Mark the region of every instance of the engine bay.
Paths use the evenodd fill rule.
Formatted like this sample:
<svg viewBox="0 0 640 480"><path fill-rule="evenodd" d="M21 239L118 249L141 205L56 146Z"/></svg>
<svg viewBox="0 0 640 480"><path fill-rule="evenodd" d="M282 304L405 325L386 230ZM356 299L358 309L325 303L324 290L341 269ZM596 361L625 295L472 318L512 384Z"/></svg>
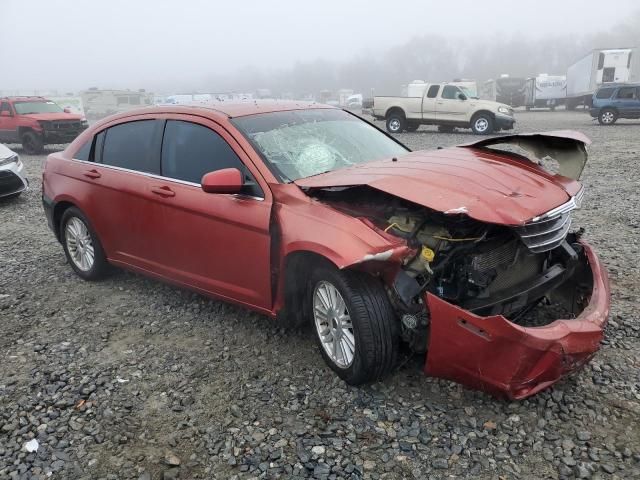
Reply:
<svg viewBox="0 0 640 480"><path fill-rule="evenodd" d="M583 253L577 241L580 233L566 233L542 252L539 245L532 249L524 242L516 228L479 222L462 213L450 214L433 211L368 187L352 187L315 190L312 196L347 214L364 219L384 234L402 238L414 253L405 258L387 286L389 297L401 321L402 338L416 351L425 351L429 322L429 314L423 301L424 295L428 292L480 316L502 315L513 323L523 326L541 326L558 318L575 318L587 304L592 285L589 278L576 274L580 269ZM549 309L553 311L552 315L537 315ZM562 296L554 292L565 292Z"/></svg>

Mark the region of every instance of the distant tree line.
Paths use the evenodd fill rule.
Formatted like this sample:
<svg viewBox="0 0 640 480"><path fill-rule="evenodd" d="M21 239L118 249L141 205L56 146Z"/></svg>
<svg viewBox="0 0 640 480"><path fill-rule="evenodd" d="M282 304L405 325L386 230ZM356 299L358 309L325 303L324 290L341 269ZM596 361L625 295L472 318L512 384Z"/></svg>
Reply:
<svg viewBox="0 0 640 480"><path fill-rule="evenodd" d="M324 59L297 62L290 68L268 72L257 68L247 67L229 75L206 78L206 87L213 91L254 91L259 88L268 88L276 95L290 92L298 96L309 94L317 95L320 91L350 88L367 96L371 94L389 95L400 94L401 85L416 79L431 81L450 81L456 78L474 79L480 82L504 74L523 77L536 75L540 73L565 74L568 66L593 49L640 46L640 10L626 20L609 31L597 32L586 31L580 35L559 34L535 39L515 34L508 38L499 35L470 39L447 38L437 35L427 35L417 36L402 44L381 52L363 52L346 61L341 62Z"/></svg>

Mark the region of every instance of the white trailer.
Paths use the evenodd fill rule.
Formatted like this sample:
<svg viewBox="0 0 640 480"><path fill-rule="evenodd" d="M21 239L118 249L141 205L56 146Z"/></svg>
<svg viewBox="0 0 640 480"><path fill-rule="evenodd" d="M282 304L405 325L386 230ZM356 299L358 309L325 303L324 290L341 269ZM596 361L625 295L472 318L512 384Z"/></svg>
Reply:
<svg viewBox="0 0 640 480"><path fill-rule="evenodd" d="M566 96L566 76L562 75L554 75L540 74L539 76L527 78L525 85L525 105L528 110L535 108L550 108L552 111L557 106L564 103Z"/></svg>
<svg viewBox="0 0 640 480"><path fill-rule="evenodd" d="M590 105L592 94L602 85L617 83L632 83L640 81L640 54L637 47L631 48L605 49L594 49L567 69L567 109L573 109L579 105Z"/></svg>

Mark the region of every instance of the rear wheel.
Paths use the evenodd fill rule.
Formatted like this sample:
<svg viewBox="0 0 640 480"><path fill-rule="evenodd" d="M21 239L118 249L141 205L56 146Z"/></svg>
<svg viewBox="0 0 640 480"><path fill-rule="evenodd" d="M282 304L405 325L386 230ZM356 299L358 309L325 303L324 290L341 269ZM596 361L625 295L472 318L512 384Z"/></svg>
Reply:
<svg viewBox="0 0 640 480"><path fill-rule="evenodd" d="M474 134L479 135L491 134L494 130L494 122L492 116L488 114L484 113L480 113L473 117L471 123L471 127Z"/></svg>
<svg viewBox="0 0 640 480"><path fill-rule="evenodd" d="M108 265L104 251L98 238L85 215L78 208L72 207L65 211L62 217L60 225L60 234L65 254L69 263L75 272L82 278L86 280L96 280L102 277L107 273Z"/></svg>
<svg viewBox="0 0 640 480"><path fill-rule="evenodd" d="M603 109L598 116L598 120L601 125L610 125L614 124L617 120L618 116L616 111L611 109Z"/></svg>
<svg viewBox="0 0 640 480"><path fill-rule="evenodd" d="M386 128L388 132L394 134L401 133L406 127L406 121L405 117L401 114L397 113L392 113L387 117L386 124Z"/></svg>
<svg viewBox="0 0 640 480"><path fill-rule="evenodd" d="M362 272L341 271L331 267L324 266L315 270L311 278L308 306L311 310L316 340L320 346L321 353L328 366L342 379L349 384L358 385L380 379L394 367L397 353L398 338L397 323L395 315L382 285L376 278Z"/></svg>
<svg viewBox="0 0 640 480"><path fill-rule="evenodd" d="M34 132L28 131L23 134L21 139L23 148L26 153L31 155L36 154L42 153L43 149L43 141L41 136Z"/></svg>

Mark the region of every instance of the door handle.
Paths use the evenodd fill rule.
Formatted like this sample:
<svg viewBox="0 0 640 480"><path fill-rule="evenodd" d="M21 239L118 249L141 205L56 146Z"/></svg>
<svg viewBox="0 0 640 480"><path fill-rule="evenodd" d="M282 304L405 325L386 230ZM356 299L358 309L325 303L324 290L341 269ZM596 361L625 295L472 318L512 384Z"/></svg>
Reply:
<svg viewBox="0 0 640 480"><path fill-rule="evenodd" d="M99 172L95 169L92 169L84 172L84 176L85 176L92 179L96 179L101 177L101 173Z"/></svg>
<svg viewBox="0 0 640 480"><path fill-rule="evenodd" d="M158 195L166 197L173 197L175 196L175 192L170 189L169 187L165 186L154 186L152 187L151 188L151 192Z"/></svg>

